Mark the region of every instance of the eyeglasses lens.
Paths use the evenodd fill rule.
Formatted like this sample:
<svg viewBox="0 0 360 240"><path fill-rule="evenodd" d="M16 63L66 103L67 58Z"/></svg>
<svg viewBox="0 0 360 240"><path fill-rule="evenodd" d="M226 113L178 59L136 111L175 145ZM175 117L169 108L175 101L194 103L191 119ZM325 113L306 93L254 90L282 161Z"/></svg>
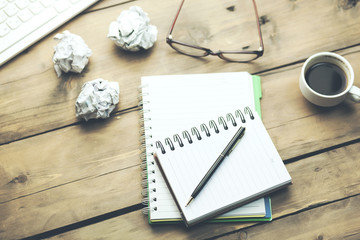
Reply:
<svg viewBox="0 0 360 240"><path fill-rule="evenodd" d="M171 46L177 51L184 54L196 57L200 57L208 55L207 54L207 52L205 50L196 48L189 46L184 45L176 43L177 42L172 42Z"/></svg>
<svg viewBox="0 0 360 240"><path fill-rule="evenodd" d="M222 53L220 57L223 59L230 61L237 62L247 62L256 59L258 57L257 54L253 53L234 54L226 53Z"/></svg>

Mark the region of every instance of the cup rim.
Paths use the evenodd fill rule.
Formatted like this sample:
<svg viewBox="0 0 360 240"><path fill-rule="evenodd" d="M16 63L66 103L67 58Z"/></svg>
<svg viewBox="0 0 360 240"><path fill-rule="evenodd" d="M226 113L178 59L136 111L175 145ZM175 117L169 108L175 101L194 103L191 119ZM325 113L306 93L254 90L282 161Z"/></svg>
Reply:
<svg viewBox="0 0 360 240"><path fill-rule="evenodd" d="M351 88L354 82L354 72L352 67L348 61L345 58L338 54L330 52L320 52L310 56L304 63L302 66L301 74L302 78L301 80L304 82L308 90L314 94L323 98L326 98L331 99L340 97L348 93L348 92ZM350 78L346 80L348 81L346 89L340 93L333 95L327 95L317 92L311 88L308 84L305 79L305 69L309 62L315 58L320 57L322 56L330 56L338 59L345 63L345 64L349 70Z"/></svg>

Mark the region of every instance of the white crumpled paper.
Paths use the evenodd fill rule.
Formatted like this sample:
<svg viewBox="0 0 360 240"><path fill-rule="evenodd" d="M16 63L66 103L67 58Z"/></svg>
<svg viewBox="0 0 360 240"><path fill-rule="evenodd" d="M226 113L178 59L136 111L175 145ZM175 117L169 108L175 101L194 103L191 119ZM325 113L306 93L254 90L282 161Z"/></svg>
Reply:
<svg viewBox="0 0 360 240"><path fill-rule="evenodd" d="M59 33L55 35L54 39L61 41L54 47L55 52L53 57L54 67L58 77L62 76L62 72L68 73L69 71L79 73L84 69L88 62L88 58L92 55L91 49L87 46L85 42L80 36L73 34L68 31L64 31L63 33Z"/></svg>
<svg viewBox="0 0 360 240"><path fill-rule="evenodd" d="M131 51L138 51L142 49L147 49L151 48L157 39L157 35L158 31L156 26L149 24L150 20L147 13L144 12L140 7L136 6L132 6L129 10L122 11L116 21L111 22L109 29L108 35L107 37L114 41L116 45L120 47L124 50Z"/></svg>
<svg viewBox="0 0 360 240"><path fill-rule="evenodd" d="M100 78L87 82L84 84L75 104L76 110L76 116L83 118L87 121L90 119L108 118L118 102L119 102L119 86L117 82L110 82L103 79Z"/></svg>

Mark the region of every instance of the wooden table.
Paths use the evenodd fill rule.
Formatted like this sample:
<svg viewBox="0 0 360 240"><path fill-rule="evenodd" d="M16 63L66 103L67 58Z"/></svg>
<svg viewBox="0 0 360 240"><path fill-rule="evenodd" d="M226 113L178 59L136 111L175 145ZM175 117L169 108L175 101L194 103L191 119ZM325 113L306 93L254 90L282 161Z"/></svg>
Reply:
<svg viewBox="0 0 360 240"><path fill-rule="evenodd" d="M209 238L232 239L360 239L360 105L348 102L329 108L316 107L305 100L299 91L298 82L301 67L306 58L319 51L331 51L343 55L353 66L356 78L354 83L360 84L360 2L347 0L320 0L312 1L290 0L257 0L258 11L261 18L265 50L264 56L248 64L230 63L212 56L201 60L175 53L165 42L166 34L180 2L159 0L145 1L106 0L100 2L28 49L0 68L0 239L36 238L65 239L204 239ZM263 121L272 139L293 179L293 185L272 195L273 221L268 223L247 223L203 224L187 229L182 224L150 226L142 213L141 176L139 153L139 125L138 88L141 76L164 74L183 74L224 72L245 71L261 76L263 96L261 102ZM109 25L120 13L134 5L142 7L158 30L158 41L151 50L137 53L126 53L120 50L106 37ZM76 117L74 104L83 83L100 77L120 84L120 102L109 119L86 122ZM60 78L56 76L52 62L53 48L57 43L53 38L54 34L65 30L80 35L93 51L89 64L82 74L66 74ZM199 4L197 11L211 13L216 21L222 22L220 10ZM209 38L222 34L215 29L220 24L210 28L205 22L201 26L207 29Z"/></svg>

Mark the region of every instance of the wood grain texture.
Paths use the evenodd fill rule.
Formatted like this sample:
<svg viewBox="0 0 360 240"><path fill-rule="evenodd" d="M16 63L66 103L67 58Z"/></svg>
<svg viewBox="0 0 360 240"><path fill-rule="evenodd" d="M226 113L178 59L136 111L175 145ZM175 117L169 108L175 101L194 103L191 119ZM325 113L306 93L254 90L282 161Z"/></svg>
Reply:
<svg viewBox="0 0 360 240"><path fill-rule="evenodd" d="M114 6L108 5L105 0L94 7L104 4L104 8L81 15L71 22L65 25L5 65L0 70L0 108L4 111L0 116L1 127L0 136L0 143L5 143L72 124L79 121L74 115L74 103L84 82L101 77L107 80L119 82L121 91L118 110L136 106L137 87L141 76L146 75L195 73L238 71L258 72L302 60L314 53L320 51L331 51L359 43L358 36L360 30L357 26L360 16L358 6L344 10L336 1L323 0L314 2L302 1L281 1L271 2L263 0L257 0L259 15L263 17L262 31L265 44L265 56L249 64L228 63L215 57L209 57L205 59L195 59L178 54L165 43L165 38L172 19L178 7L173 1L155 1L134 1L121 4L111 1ZM157 42L152 50L136 53L128 53L121 51L106 37L109 23L117 18L121 11L126 10L133 5L138 5L146 11L151 19L151 24L157 26L159 33ZM83 37L85 41L93 51L89 64L82 74L71 74L58 79L55 74L52 63L53 47L57 43L52 38L56 32L60 32L67 30ZM210 9L208 13L212 20L231 29L231 22L223 22L217 8ZM222 33L205 26L211 36L218 36ZM317 22L319 18L323 19L321 28L315 24L307 24L311 22ZM234 29L239 25L234 20ZM241 13L240 9L230 13ZM246 21L250 22L255 18L248 16L252 19ZM197 10L203 7L197 6Z"/></svg>
<svg viewBox="0 0 360 240"><path fill-rule="evenodd" d="M323 239L341 239L356 240L360 238L360 230L359 228L360 216L357 211L360 211L360 196L358 195L347 199L341 200L316 208L277 220L269 224L265 224L248 229L240 231L224 236L215 239L231 240L236 239L242 240L243 239L255 240L266 239L273 240L278 239L281 235L281 239L291 239L295 240L308 239L314 239L318 240Z"/></svg>
<svg viewBox="0 0 360 240"><path fill-rule="evenodd" d="M59 186L70 184L74 182L107 174L131 167L139 165L139 157L140 149L139 138L138 113L135 111L124 115L120 115L114 118L110 121L90 122L82 125L78 125L52 132L29 139L0 147L1 157L0 174L0 203L6 202ZM24 176L24 181L16 180L20 176Z"/></svg>
<svg viewBox="0 0 360 240"><path fill-rule="evenodd" d="M343 235L354 233L358 235L360 231L357 219L359 218L357 211L360 206L360 185L358 169L360 165L359 159L360 155L359 151L360 143L308 158L286 165L293 179L293 185L272 195L273 222L260 224L239 223L223 224L203 224L187 229L182 225L149 225L146 218L142 215L141 210L117 217L89 226L53 237L52 239L86 239L90 237L104 239L116 239L119 235L127 239L170 239L196 239L205 239L219 236L236 231L234 235L230 235L225 239L237 239L238 234L248 233L248 237L254 235L254 239L309 239L314 234L323 234L324 239L336 239ZM337 228L333 229L337 222L342 223Z"/></svg>
<svg viewBox="0 0 360 240"><path fill-rule="evenodd" d="M1 211L0 227L0 239L18 239L35 235L84 220L88 219L90 213L92 217L111 212L127 207L135 202L140 203L142 194L133 187L138 186L141 179L138 165L125 171L115 171L111 173L87 178L48 189L6 202L0 204Z"/></svg>
<svg viewBox="0 0 360 240"><path fill-rule="evenodd" d="M139 116L135 111L112 117L104 121L92 121L60 129L19 141L0 146L0 212L3 211L6 218L10 217L17 209L19 199L25 202L35 202L46 207L37 214L44 219L49 219L49 213L62 215L63 208L56 209L49 202L47 195L55 189L54 196L61 195L61 202L71 201L72 198L91 198L92 204L102 206L102 198L98 198L98 192L94 191L82 196L83 192L75 196L63 196L62 192L70 192L72 188L77 189L83 184L86 190L93 178L105 175L110 177L120 172L123 180L128 177L135 181L129 186L133 191L131 196L127 196L128 190L119 187L119 192L109 192L104 188L102 193L111 199L130 199L123 205L120 201L110 207L100 207L93 209L83 209L81 204L75 211L79 211L82 217L77 219L63 218L63 221L53 223L42 230L49 230L76 222L76 220L86 219L125 207L140 203L140 192L139 145ZM275 144L283 158L287 159L327 148L349 141L359 139L360 131L356 123L359 118L360 110L358 105L348 103L329 109L318 108L313 106L305 101L299 91L297 80L301 64L275 71L263 76L263 97L262 101L263 119ZM355 51L345 56L350 59L356 58L360 54ZM32 209L22 209L23 215L32 214ZM32 233L39 233L42 229L32 229ZM26 225L31 223L30 217L23 223ZM280 99L290 99L286 105ZM20 216L16 217L12 221L20 221ZM100 188L104 182L99 180ZM299 192L298 199L303 198ZM138 170L133 170L134 165Z"/></svg>
<svg viewBox="0 0 360 240"><path fill-rule="evenodd" d="M134 191L131 187L139 185L141 178L139 164L139 142L138 113L134 111L127 114L114 117L111 121L91 122L70 127L4 146L0 146L1 155L0 168L0 211L1 215L0 224L0 239L16 238L34 234L79 220L120 209L141 201L141 195L139 191ZM21 223L26 227L22 230L16 227L16 223ZM10 231L12 225L15 229ZM38 224L33 224L34 219Z"/></svg>
<svg viewBox="0 0 360 240"><path fill-rule="evenodd" d="M308 103L302 96L297 85L302 62L311 54L321 51L336 51L347 58L355 70L355 76L360 76L360 47L359 36L360 4L346 5L346 1L329 0L307 1L275 1L257 0L265 47L265 56L249 64L227 63L215 57L196 59L178 54L165 43L165 37L178 6L178 1L129 1L105 0L95 5L0 68L0 239L15 239L39 234L133 206L137 206L141 201L139 146L139 116L137 111L138 89L142 75L202 73L239 71L257 72L261 76L263 97L261 105L264 124L284 160L289 160L287 166L294 180L292 186L272 196L275 222L247 228L253 225L244 223L224 224L204 224L190 230L178 225L164 226L149 226L141 211L135 211L92 225L59 235L53 238L75 239L104 238L108 239L129 238L151 239L158 238L199 239L221 235L228 239L243 237L244 227L248 236L260 239L268 234L272 237L277 236L271 225L286 236L292 235L307 238L340 238L339 232L350 239L358 238L359 226L346 220L358 212L359 178L359 167L360 106L349 102L330 108L321 108ZM235 38L241 40L240 47L257 45L251 27L253 15L236 4L233 12L227 9L234 4L233 0L204 2L190 1L195 4L192 8L185 8L176 28L178 37L188 38L195 35L203 37L199 44L208 44L215 50L223 44L236 44ZM156 25L159 31L158 40L152 50L135 53L122 52L106 37L109 23L117 18L121 11L125 10L134 5L139 5L148 13L152 24ZM100 77L120 84L120 102L111 119L85 122L76 118L74 104L83 83ZM56 77L51 59L56 41L52 39L53 34L68 30L83 37L94 53L85 71L80 74L68 74L60 78ZM332 231L337 221L329 222L329 227L325 228L324 221L342 213L338 232ZM205 9L192 23L191 9ZM234 28L234 39L218 37L231 33ZM240 25L230 19L236 18L243 15ZM297 223L303 231L299 233L294 227ZM360 79L356 77L356 85L360 87Z"/></svg>

